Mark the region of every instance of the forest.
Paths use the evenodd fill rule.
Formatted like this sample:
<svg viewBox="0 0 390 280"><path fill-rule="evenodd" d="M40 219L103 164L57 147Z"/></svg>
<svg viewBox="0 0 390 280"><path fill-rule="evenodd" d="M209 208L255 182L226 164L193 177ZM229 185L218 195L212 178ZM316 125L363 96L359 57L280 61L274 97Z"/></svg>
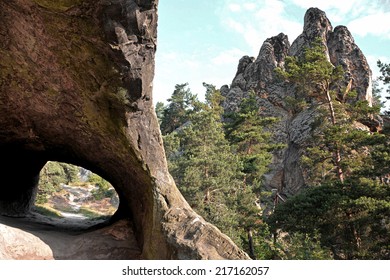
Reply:
<svg viewBox="0 0 390 280"><path fill-rule="evenodd" d="M259 97L254 88L242 99L236 111L227 113L222 105L224 97L214 85L205 83L205 101L200 101L186 83L177 84L167 104L156 103L156 112L160 125L170 172L181 192L194 210L225 233L254 259L390 259L390 145L389 130L385 125L376 131L363 129L356 124L364 124L375 116L385 117L389 115L379 97L380 92L390 93L390 65L377 61L381 76L374 84L373 92L374 100L372 106L366 101L357 101L355 92L345 88L340 93L334 85L340 83L344 77L341 67L334 67L327 59L322 45L318 42L305 50L303 57L287 57L285 69L275 69L281 81L296 89L296 97L284 101L293 115L307 108L314 108L317 112L316 119L312 124L312 138L300 160L306 171L306 185L295 195L279 199L276 191L265 184L264 176L269 172L273 154L287 145L274 140L271 128L279 119L262 116L257 101Z"/></svg>

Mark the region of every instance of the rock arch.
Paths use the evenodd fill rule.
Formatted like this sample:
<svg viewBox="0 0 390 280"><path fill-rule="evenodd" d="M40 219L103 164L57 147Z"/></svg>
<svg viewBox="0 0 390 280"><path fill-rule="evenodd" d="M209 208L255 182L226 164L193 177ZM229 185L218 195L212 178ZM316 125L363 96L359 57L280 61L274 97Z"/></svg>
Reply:
<svg viewBox="0 0 390 280"><path fill-rule="evenodd" d="M157 33L157 0L71 0L65 1L43 0L13 0L0 2L0 150L2 165L0 172L0 215L21 216L28 212L35 194L39 171L48 160L61 161L85 167L112 182L121 200L117 216L129 217L133 221L136 238L144 259L236 259L248 257L234 245L232 241L213 226L207 223L190 208L177 189L168 172L160 134L152 103L152 85Z"/></svg>

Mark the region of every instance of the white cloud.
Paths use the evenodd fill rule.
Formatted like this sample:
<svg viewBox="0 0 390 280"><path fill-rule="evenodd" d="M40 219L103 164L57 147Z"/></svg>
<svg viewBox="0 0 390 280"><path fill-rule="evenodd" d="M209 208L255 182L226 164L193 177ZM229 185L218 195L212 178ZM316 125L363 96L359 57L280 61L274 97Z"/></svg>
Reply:
<svg viewBox="0 0 390 280"><path fill-rule="evenodd" d="M252 10L256 9L257 6L256 3L244 3L243 5L244 9L249 11Z"/></svg>
<svg viewBox="0 0 390 280"><path fill-rule="evenodd" d="M153 98L155 103L159 101L164 102L171 96L176 84L191 82L190 78L196 77L202 72L201 70L203 66L199 55L195 53L191 54L183 52L173 52L173 51L162 53L158 50L158 55L156 55L156 73L153 84ZM189 73L193 73L190 76ZM191 84L190 87L192 89Z"/></svg>
<svg viewBox="0 0 390 280"><path fill-rule="evenodd" d="M390 63L390 57L388 56L380 56L370 55L366 55L367 62L368 62L372 71L372 75L373 79L375 79L379 77L381 75L378 67L377 66L377 61L379 60L384 63Z"/></svg>
<svg viewBox="0 0 390 280"><path fill-rule="evenodd" d="M265 39L276 35L282 32L288 35L290 43L302 32L303 20L303 13L301 18L292 19L289 14L297 8L307 9L311 7L317 7L326 12L328 17L334 26L341 24L347 26L353 35L367 36L368 35L380 36L386 39L390 39L390 0L350 0L346 1L342 0L292 0L287 6L286 1L278 0L259 0L256 2L248 1L240 2L237 0L225 0L225 5L220 14L221 20L225 26L241 35L253 53L257 53ZM231 7L235 7L235 11L233 14ZM292 8L295 4L296 8Z"/></svg>
<svg viewBox="0 0 390 280"><path fill-rule="evenodd" d="M321 0L293 0L292 2L296 5L302 8L307 9L311 7L316 7L321 9L324 10L336 9L345 14L350 12L353 11L353 8L362 2L365 0L325 0L327 1Z"/></svg>
<svg viewBox="0 0 390 280"><path fill-rule="evenodd" d="M243 51L236 48L232 49L231 49L223 51L217 55L217 56L212 59L212 63L216 65L234 65L235 63L238 64L240 58L246 54Z"/></svg>
<svg viewBox="0 0 390 280"><path fill-rule="evenodd" d="M265 40L270 37L275 36L282 32L289 36L290 41L294 40L302 31L302 19L300 22L291 20L286 16L285 5L281 0L262 0L255 2L249 2L241 3L241 10L231 14L231 5L239 5L237 0L230 0L225 2L225 6L220 14L222 23L227 27L241 35L251 50L252 54L257 53Z"/></svg>
<svg viewBox="0 0 390 280"><path fill-rule="evenodd" d="M385 13L380 13L372 15L369 15L353 20L347 24L352 33L357 34L364 37L370 34L376 36L386 37L384 38L390 39L390 12Z"/></svg>
<svg viewBox="0 0 390 280"><path fill-rule="evenodd" d="M241 6L239 4L235 4L233 3L228 5L229 10L233 12L237 12L241 11Z"/></svg>
<svg viewBox="0 0 390 280"><path fill-rule="evenodd" d="M390 39L390 0L384 0L375 1L369 0L352 0L348 1L332 0L325 1L317 0L310 1L306 0L292 0L298 5L303 8L308 8L311 6L315 6L326 11L329 18L334 24L343 24L347 26L353 34L357 34L363 36L370 34L377 36L384 36Z"/></svg>
<svg viewBox="0 0 390 280"><path fill-rule="evenodd" d="M245 27L241 22L234 20L236 19L230 18L226 18L225 20L225 24L232 29L237 32L242 33L245 31Z"/></svg>

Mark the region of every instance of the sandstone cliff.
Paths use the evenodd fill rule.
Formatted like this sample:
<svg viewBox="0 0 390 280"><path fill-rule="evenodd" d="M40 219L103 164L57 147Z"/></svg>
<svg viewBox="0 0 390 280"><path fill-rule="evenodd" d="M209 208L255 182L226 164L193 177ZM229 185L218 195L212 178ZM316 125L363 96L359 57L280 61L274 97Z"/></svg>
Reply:
<svg viewBox="0 0 390 280"><path fill-rule="evenodd" d="M152 86L157 34L157 0L68 0L64 1L44 0L0 0L0 146L1 158L0 215L22 216L27 214L34 199L40 170L48 160L68 162L84 167L100 175L112 183L120 198L120 208L113 219L130 219L141 256L147 259L242 259L249 258L234 245L232 241L212 225L207 223L190 208L177 189L168 171L157 121L152 104Z"/></svg>
<svg viewBox="0 0 390 280"><path fill-rule="evenodd" d="M291 114L286 107L286 97L294 95L294 90L279 81L274 70L278 67L284 67L285 56L300 56L306 47L317 38L321 38L327 49L327 55L330 62L336 66L341 65L344 71L346 84L341 86L345 86L352 80L352 89L357 92L357 99L372 102L371 77L371 71L365 57L355 42L351 34L345 26L333 27L323 11L316 8L311 8L305 13L303 32L291 45L286 35L280 34L265 41L261 48L257 59L245 56L239 61L237 72L230 87L224 85L220 90L226 98L224 106L227 111L235 110L241 99L246 96L249 90L255 90L258 96L258 101L263 115L277 117L280 121L272 130L275 135L275 141L286 144L286 148L275 153L270 173L266 175L266 185L270 188L274 188L287 196L295 193L306 184L305 176L299 161L308 140L311 136L311 124L316 113L315 109L306 109L296 114Z"/></svg>

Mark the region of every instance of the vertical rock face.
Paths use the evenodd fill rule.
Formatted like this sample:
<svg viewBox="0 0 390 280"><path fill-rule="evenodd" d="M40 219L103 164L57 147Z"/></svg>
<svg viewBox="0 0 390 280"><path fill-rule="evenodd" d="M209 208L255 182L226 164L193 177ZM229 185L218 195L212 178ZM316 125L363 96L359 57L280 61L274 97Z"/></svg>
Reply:
<svg viewBox="0 0 390 280"><path fill-rule="evenodd" d="M307 141L311 136L311 124L315 117L316 111L312 109L306 109L297 114L293 115L288 111L285 105L285 99L289 96L294 96L294 89L287 87L277 79L274 70L277 66L284 67L284 60L286 56L300 56L313 41L320 37L326 49L329 61L334 65L343 67L346 82L345 86L351 81L352 89L357 91L359 100L366 100L371 104L372 100L371 81L371 71L366 59L354 41L353 37L346 27L340 26L333 28L325 13L317 8L311 8L305 13L303 33L290 45L286 35L280 34L265 41L256 60L245 56L240 60L237 73L230 87L224 85L220 90L225 97L224 106L227 111L236 109L241 99L246 96L249 90L255 90L258 96L258 101L263 115L276 117L281 120L272 130L275 136L275 140L286 145L285 149L275 152L270 173L266 175L266 183L269 188L275 188L281 193L288 195L294 194L305 185L305 177L299 161Z"/></svg>
<svg viewBox="0 0 390 280"><path fill-rule="evenodd" d="M34 199L40 170L47 160L63 161L84 167L100 175L112 183L120 198L120 205L116 217L131 219L134 232L143 258L152 259L198 259L231 259L248 258L228 238L192 211L177 189L168 172L160 134L152 103L152 83L154 72L154 54L156 49L157 21L157 0L69 0L65 1L43 0L0 0L0 138L1 166L7 166L0 170L0 215L22 216L27 213Z"/></svg>
<svg viewBox="0 0 390 280"><path fill-rule="evenodd" d="M355 43L353 38L346 26L337 26L330 35L328 40L328 44L330 60L334 65L341 65L345 72L345 81L352 81L352 86L358 94L358 99L363 100L367 100L371 105L372 101L372 89L371 70L365 57L359 48Z"/></svg>

